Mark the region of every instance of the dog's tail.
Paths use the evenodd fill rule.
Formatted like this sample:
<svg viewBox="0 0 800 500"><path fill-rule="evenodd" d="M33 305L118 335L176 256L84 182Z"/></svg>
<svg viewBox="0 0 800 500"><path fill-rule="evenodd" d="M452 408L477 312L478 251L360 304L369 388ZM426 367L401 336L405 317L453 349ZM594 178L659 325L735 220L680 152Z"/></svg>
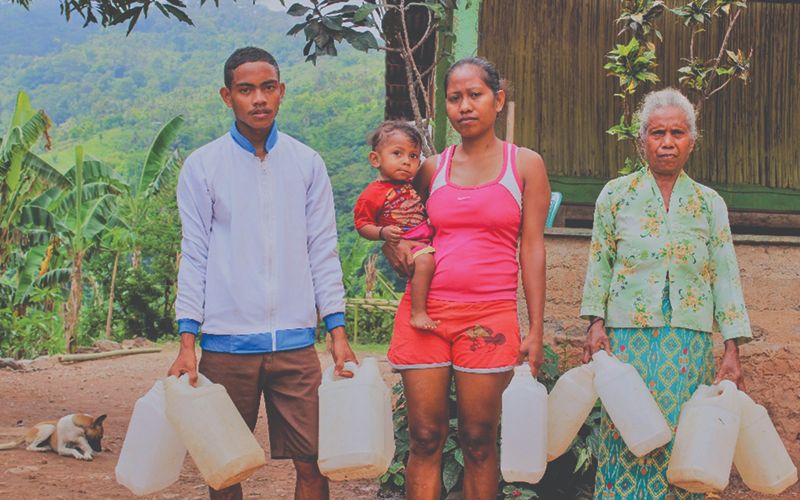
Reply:
<svg viewBox="0 0 800 500"><path fill-rule="evenodd" d="M22 437L18 439L19 440L4 443L0 443L0 450L6 450L13 449L25 442L25 437Z"/></svg>

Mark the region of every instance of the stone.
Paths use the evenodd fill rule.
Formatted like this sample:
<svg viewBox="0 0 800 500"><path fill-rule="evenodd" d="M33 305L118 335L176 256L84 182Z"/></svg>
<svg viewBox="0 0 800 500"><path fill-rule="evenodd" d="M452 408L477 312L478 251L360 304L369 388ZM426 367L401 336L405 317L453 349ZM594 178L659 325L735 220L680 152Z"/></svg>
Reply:
<svg viewBox="0 0 800 500"><path fill-rule="evenodd" d="M120 343L110 340L106 339L102 339L95 342L94 344L94 348L98 349L98 352L107 352L121 349L122 347Z"/></svg>

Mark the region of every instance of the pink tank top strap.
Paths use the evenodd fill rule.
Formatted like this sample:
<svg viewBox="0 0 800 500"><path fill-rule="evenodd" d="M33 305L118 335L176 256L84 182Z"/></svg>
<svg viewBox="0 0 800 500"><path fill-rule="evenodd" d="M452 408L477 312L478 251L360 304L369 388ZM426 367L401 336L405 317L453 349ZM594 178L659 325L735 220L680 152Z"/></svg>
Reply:
<svg viewBox="0 0 800 500"><path fill-rule="evenodd" d="M517 168L517 163L518 147L510 143L504 143L508 153L504 156L508 159L503 167L503 171L498 182L505 187L517 202L520 207L522 203L522 196L523 184Z"/></svg>
<svg viewBox="0 0 800 500"><path fill-rule="evenodd" d="M431 179L429 187L429 197L436 190L445 185L447 181L447 173L456 147L455 145L451 145L444 150L439 156L438 165Z"/></svg>

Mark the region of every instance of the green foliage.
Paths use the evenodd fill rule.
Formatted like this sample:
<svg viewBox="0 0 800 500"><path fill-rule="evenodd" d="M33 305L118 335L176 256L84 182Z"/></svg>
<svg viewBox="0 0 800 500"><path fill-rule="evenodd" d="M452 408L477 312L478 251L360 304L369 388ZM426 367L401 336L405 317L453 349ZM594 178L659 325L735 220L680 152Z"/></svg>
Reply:
<svg viewBox="0 0 800 500"><path fill-rule="evenodd" d="M662 40L662 34L655 28L654 23L661 15L665 9L665 3L661 0L623 0L621 13L616 22L623 25L623 32L630 31L634 37L641 41L645 40L650 33L654 33L659 40Z"/></svg>
<svg viewBox="0 0 800 500"><path fill-rule="evenodd" d="M48 186L68 187L71 182L50 165L35 154L31 150L42 137L49 139L47 132L51 124L50 120L43 110L34 110L26 93L20 91L16 97L10 125L0 141L0 281L6 273L9 264L12 259L22 260L27 245L19 228L24 207Z"/></svg>
<svg viewBox="0 0 800 500"><path fill-rule="evenodd" d="M385 44L386 40L381 30L383 18L389 13L400 12L404 7L401 3L383 0L354 2L342 2L338 0L315 0L311 6L301 3L294 3L286 10L289 15L305 19L293 26L286 34L295 35L302 31L306 40L303 50L306 60L315 63L320 55L337 56L336 44L344 41L357 50L365 52L382 48L373 34L374 29L378 31ZM420 0L415 2L407 2L408 6L427 8L435 28L446 15L446 11L457 8L457 0ZM285 0L280 1L285 5Z"/></svg>
<svg viewBox="0 0 800 500"><path fill-rule="evenodd" d="M173 17L179 21L191 25L195 25L186 11L186 3L182 0L59 0L61 14L69 21L76 16L82 19L84 27L94 23L105 27L128 24L126 34L130 34L141 17L147 18L151 10L155 9L168 18ZM11 0L11 4L16 3L29 10L31 0ZM201 7L209 0L200 0ZM212 0L215 5L219 7L219 0Z"/></svg>
<svg viewBox="0 0 800 500"><path fill-rule="evenodd" d="M28 306L22 309L0 306L0 357L23 358L29 359L54 352L64 352L64 338L60 333L63 329L62 317L53 310L54 304L58 299L59 291L55 289L46 289L33 292Z"/></svg>
<svg viewBox="0 0 800 500"><path fill-rule="evenodd" d="M516 499L523 500L527 500L539 498L539 496L530 486L524 483L517 484L507 484L502 489L503 500L511 500Z"/></svg>
<svg viewBox="0 0 800 500"><path fill-rule="evenodd" d="M746 83L749 78L752 50L747 55L741 50L734 52L726 48L731 31L741 13L746 4L745 0L689 0L686 4L667 9L663 0L621 0L622 10L616 23L624 25L619 35L629 32L631 37L627 44L617 44L606 56L609 61L604 67L609 75L618 79L621 91L613 95L622 100L623 112L617 124L608 129L607 133L621 140L636 141L638 125L633 120L633 100L648 86L660 80L653 70L657 67L654 41L647 39L653 33L659 41L663 41L660 33L655 27L655 22L665 10L678 17L690 31L689 57L681 59L687 64L678 69L679 83L698 96L695 107L699 119L704 101L725 87L736 77ZM705 31L714 19L727 16L728 22L722 44L715 57L706 59L695 55L695 41L697 36ZM627 157L619 173L625 175L646 166L641 158ZM719 77L726 78L722 84L716 83ZM724 61L723 54L728 54Z"/></svg>
<svg viewBox="0 0 800 500"><path fill-rule="evenodd" d="M140 168L137 180L132 187L132 195L136 198L143 199L157 193L161 188L165 180L171 175L177 172L181 162L172 153L172 146L175 142L179 131L185 120L183 116L179 115L169 120L157 133L147 152L146 158Z"/></svg>
<svg viewBox="0 0 800 500"><path fill-rule="evenodd" d="M658 76L652 71L656 66L655 46L651 43L641 44L636 38L632 38L627 45L617 44L615 49L611 50L606 57L611 61L603 67L608 71L608 75L616 77L622 90L622 94L616 94L622 97L634 94L644 82L654 83L659 81Z"/></svg>
<svg viewBox="0 0 800 500"><path fill-rule="evenodd" d="M20 230L9 252L0 252L9 261L8 271L0 271L0 310L34 317L41 311L57 320L51 334L36 341L63 351L63 307L70 275L70 224L59 205L74 206L79 192L70 189L76 144L84 144L82 202L111 194L115 202L101 203L107 224L92 224L85 261L79 344L86 344L102 336L105 325L114 255L121 251L111 334L117 339L138 335L160 336L173 334L176 263L180 239L180 224L174 197L176 172L180 164L174 145L185 153L227 132L232 117L218 96L223 62L232 49L257 41L280 60L282 78L289 88L280 111L279 127L319 151L326 162L333 185L341 245L346 250L358 239L352 228L352 206L358 194L375 175L367 162L366 133L383 119L383 56L365 56L348 47L335 59L320 61L316 67L302 64L302 43L282 34L292 25L288 17L245 2L202 11L187 7L198 29L189 29L182 23L157 24L161 15L140 20L128 38L120 27L103 30L66 23L44 2L31 2L30 12L0 3L0 32L11 34L0 48L7 71L0 74L0 121L11 123L18 88L29 88L38 105L48 110L53 125L42 112L37 119L47 124L54 151L44 152L41 139L30 144L30 162L42 175L41 162L51 162L57 183L24 185L32 192L20 206L20 218L9 226ZM386 339L391 329L391 315L363 315L359 321L365 339ZM55 294L50 310L30 298L45 291ZM141 271L131 272L131 259L139 248ZM28 355L33 349L17 349L15 355ZM25 126L13 138L27 138ZM186 117L179 131L176 114ZM3 316L2 325L19 322ZM13 141L4 141L0 146L10 147ZM44 336L43 329L28 330ZM356 279L356 290L365 290Z"/></svg>
<svg viewBox="0 0 800 500"><path fill-rule="evenodd" d="M730 15L732 7L746 8L746 2L741 0L690 0L687 4L670 10L674 14L683 20L685 26L695 29L701 30L711 22L714 17L718 17L722 15Z"/></svg>
<svg viewBox="0 0 800 500"><path fill-rule="evenodd" d="M620 175L626 175L647 167L642 159L638 157L627 157L624 162L623 167L618 171Z"/></svg>
<svg viewBox="0 0 800 500"><path fill-rule="evenodd" d="M299 17L305 16L305 20L294 25L286 34L294 35L302 31L306 39L303 51L306 60L315 64L319 55L335 56L338 54L336 44L346 40L353 48L366 52L371 49L375 50L379 48L378 42L370 29L375 28L376 24L372 15L379 6L377 4L365 3L359 6L334 0L320 0L314 2L312 8L299 3L292 4L287 11L289 15Z"/></svg>
<svg viewBox="0 0 800 500"><path fill-rule="evenodd" d="M400 298L400 294L395 291L395 286L376 265L378 258L376 252L379 248L372 242L357 236L352 242L348 250L341 253L346 298L351 299L386 299L395 300ZM391 338L395 309L387 304L373 305L355 304L350 300L346 317L346 329L354 340L360 344L368 343L387 344Z"/></svg>
<svg viewBox="0 0 800 500"><path fill-rule="evenodd" d="M570 448L570 452L548 464L548 471L540 483L535 486L519 483L507 483L500 481L499 488L504 498L560 498L589 499L593 490L594 478L594 458L599 448L599 403L588 418ZM405 467L409 453L408 415L407 401L403 392L402 382L398 382L392 389L397 398L393 411L394 433L396 450L392 463L386 473L379 478L381 492L387 495L403 492L405 477ZM459 442L455 384L452 382L449 393L449 424L443 452L443 498L462 484L464 468L463 454ZM545 361L538 379L550 391L560 375L558 354L549 346L545 346Z"/></svg>
<svg viewBox="0 0 800 500"><path fill-rule="evenodd" d="M634 120L629 124L626 124L626 116L621 116L618 124L613 126L606 131L609 135L616 136L618 140L636 140L638 137L640 123Z"/></svg>
<svg viewBox="0 0 800 500"><path fill-rule="evenodd" d="M712 8L714 4L714 0L692 0L685 5L669 10L684 21L685 26L690 27L702 27L708 24L712 18Z"/></svg>
<svg viewBox="0 0 800 500"><path fill-rule="evenodd" d="M729 59L729 66L717 67L716 70L717 75L728 76L731 78L737 78L746 83L748 82L750 73L751 59L750 55L745 55L741 49L737 49L737 51L726 50L725 52Z"/></svg>
<svg viewBox="0 0 800 500"><path fill-rule="evenodd" d="M707 86L709 75L713 73L713 68L706 66L705 62L697 59L692 60L688 59L683 59L683 61L687 62L687 65L678 69L678 73L680 74L679 81L682 85L690 89L702 91Z"/></svg>
<svg viewBox="0 0 800 500"><path fill-rule="evenodd" d="M118 286L118 303L121 312L120 316L126 337L143 336L151 340L156 340L164 335L175 335L177 332L172 308L167 301L175 297L170 295L166 296L162 281L163 277L149 271L143 267L126 269Z"/></svg>

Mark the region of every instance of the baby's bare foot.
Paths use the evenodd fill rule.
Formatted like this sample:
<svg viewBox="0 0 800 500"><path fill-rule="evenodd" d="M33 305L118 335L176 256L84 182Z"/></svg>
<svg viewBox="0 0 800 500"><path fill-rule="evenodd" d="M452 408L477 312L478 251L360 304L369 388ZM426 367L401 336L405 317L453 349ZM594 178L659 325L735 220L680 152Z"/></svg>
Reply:
<svg viewBox="0 0 800 500"><path fill-rule="evenodd" d="M430 318L426 312L419 313L412 313L410 318L410 322L411 326L417 329L424 330L434 330L438 326L438 322Z"/></svg>

